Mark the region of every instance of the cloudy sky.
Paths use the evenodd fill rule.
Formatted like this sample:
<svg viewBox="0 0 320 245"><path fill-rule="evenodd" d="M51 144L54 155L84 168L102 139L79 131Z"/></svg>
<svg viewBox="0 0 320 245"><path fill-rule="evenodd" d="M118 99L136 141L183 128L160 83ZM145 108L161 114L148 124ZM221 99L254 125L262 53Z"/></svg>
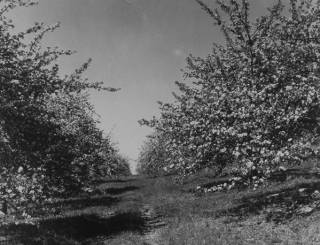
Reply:
<svg viewBox="0 0 320 245"><path fill-rule="evenodd" d="M61 28L46 38L46 44L79 51L73 56L60 61L64 72L70 72L89 58L93 59L92 65L85 76L94 81L103 81L105 85L121 88L120 92L112 93L105 92L99 93L93 92L91 98L97 112L101 117L101 127L107 134L111 133L113 140L117 143L121 153L133 160L138 158L139 149L150 129L144 127L140 127L137 121L143 118L147 119L158 114L158 107L156 101L168 101L172 100L171 92L175 90L174 80L181 81L182 75L180 69L185 67L185 58L190 53L197 56L205 56L210 50L213 42L218 42L222 40L221 34L214 28L210 19L200 8L194 0L40 0L38 6L12 12L18 28L25 28L36 21L51 24L61 21ZM273 2L272 0L253 0L253 13L258 14ZM214 6L213 1L208 0L209 6Z"/></svg>

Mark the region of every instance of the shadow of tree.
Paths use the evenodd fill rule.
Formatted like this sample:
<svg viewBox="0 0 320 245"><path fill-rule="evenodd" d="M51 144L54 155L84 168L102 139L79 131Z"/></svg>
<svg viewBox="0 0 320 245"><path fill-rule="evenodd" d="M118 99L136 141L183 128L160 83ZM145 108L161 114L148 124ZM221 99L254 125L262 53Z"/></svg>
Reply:
<svg viewBox="0 0 320 245"><path fill-rule="evenodd" d="M51 204L51 205L55 205L70 206L73 208L83 208L93 206L110 206L120 201L120 198L109 196L93 196L95 197L84 198L86 197L81 198L77 198L69 199L62 200L56 203Z"/></svg>
<svg viewBox="0 0 320 245"><path fill-rule="evenodd" d="M43 205L39 207L30 207L30 208L29 212L33 214L33 216L42 216L42 215L46 216L52 214L56 214L69 210L78 210L90 207L99 206L109 207L119 202L120 202L121 199L117 197L110 196L104 195L99 196L87 197L83 197L64 199L58 200L50 203L46 203Z"/></svg>
<svg viewBox="0 0 320 245"><path fill-rule="evenodd" d="M134 181L136 179L131 179L128 178L124 179L106 179L108 180L104 179L97 180L93 183L97 184L112 183L126 183Z"/></svg>
<svg viewBox="0 0 320 245"><path fill-rule="evenodd" d="M31 245L43 244L44 239L49 245L71 244L75 244L75 242L81 242L81 244L87 244L86 241L100 237L104 237L104 238L116 235L123 232L136 232L142 234L150 230L146 221L142 216L140 212L129 212L127 213L119 213L107 218L100 217L94 214L69 217L62 217L49 219L41 221L38 225L27 224L11 225L6 228L6 234L18 234L22 244Z"/></svg>
<svg viewBox="0 0 320 245"><path fill-rule="evenodd" d="M139 189L139 187L135 186L125 186L127 187L113 188L108 188L103 191L107 194L114 195L118 195L122 194L126 192L133 191Z"/></svg>
<svg viewBox="0 0 320 245"><path fill-rule="evenodd" d="M112 179L114 180L109 180L103 182L105 183L126 183L134 181L136 179Z"/></svg>
<svg viewBox="0 0 320 245"><path fill-rule="evenodd" d="M236 200L237 204L230 208L217 211L217 215L221 217L227 215L236 216L243 218L251 214L265 214L266 219L267 221L282 222L291 218L297 215L308 215L319 208L320 200L320 196L313 195L315 192L320 190L320 180L316 180L309 183L302 183L289 187L281 189L248 195ZM309 212L304 212L301 211L304 206L309 206Z"/></svg>

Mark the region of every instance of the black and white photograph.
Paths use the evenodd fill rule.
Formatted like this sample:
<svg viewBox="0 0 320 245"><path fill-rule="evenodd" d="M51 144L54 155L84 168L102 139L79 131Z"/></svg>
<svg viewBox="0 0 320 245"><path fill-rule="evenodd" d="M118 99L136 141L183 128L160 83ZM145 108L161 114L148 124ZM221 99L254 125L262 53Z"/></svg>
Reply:
<svg viewBox="0 0 320 245"><path fill-rule="evenodd" d="M320 0L0 0L0 245L286 245L320 245Z"/></svg>

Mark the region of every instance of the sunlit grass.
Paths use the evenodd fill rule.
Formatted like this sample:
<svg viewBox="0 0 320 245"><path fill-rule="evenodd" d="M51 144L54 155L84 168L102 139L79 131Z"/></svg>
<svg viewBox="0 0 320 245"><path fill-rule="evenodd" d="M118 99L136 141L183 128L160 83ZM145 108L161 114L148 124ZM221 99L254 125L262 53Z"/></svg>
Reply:
<svg viewBox="0 0 320 245"><path fill-rule="evenodd" d="M57 203L62 211L62 216L68 217L72 220L77 220L77 217L94 215L98 218L102 218L110 222L109 218L117 214L130 215L138 212L146 204L154 208L157 214L166 225L156 230L152 231L150 236L136 231L129 225L130 229L119 230L111 235L99 238L92 237L92 241L101 244L120 245L125 244L151 245L150 240L159 245L188 245L243 244L320 244L320 229L318 225L320 218L320 213L316 210L309 216L294 215L289 219L283 218L280 223L267 220L265 213L266 209L283 207L289 201L280 199L273 203L268 203L258 206L252 211L242 210L243 204L249 203L256 200L263 200L268 195L276 193L287 193L285 197L290 199L290 193L294 191L298 193L302 186L311 186L315 188L320 188L320 180L315 177L309 178L301 177L289 179L283 182L269 182L255 190L251 188L210 193L196 193L188 191L193 189L199 184L210 180L210 176L201 175L198 182L196 176L185 180L183 185L175 183L173 177L151 178L145 178L139 177L134 180L103 183L97 187L100 194L95 193L93 197L66 200ZM132 222L125 218L122 222ZM109 194L106 190L112 190Z"/></svg>

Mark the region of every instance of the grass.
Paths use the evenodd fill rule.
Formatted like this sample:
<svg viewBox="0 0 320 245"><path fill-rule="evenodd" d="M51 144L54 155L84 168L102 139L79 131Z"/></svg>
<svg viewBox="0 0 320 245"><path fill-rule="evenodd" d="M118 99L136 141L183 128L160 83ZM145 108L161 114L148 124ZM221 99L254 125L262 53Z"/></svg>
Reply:
<svg viewBox="0 0 320 245"><path fill-rule="evenodd" d="M224 244L253 244L290 244L303 245L320 244L320 239L319 214L315 214L307 218L299 218L290 222L279 224L264 221L263 217L259 216L253 216L241 221L232 221L227 218L214 219L204 218L195 218L189 221L172 220L170 225L167 229L163 230L161 236L163 241L159 244L174 245L196 245L201 244L205 245Z"/></svg>
<svg viewBox="0 0 320 245"><path fill-rule="evenodd" d="M291 241L294 239L293 232L289 230L278 227L275 230L273 225L269 224L257 224L256 220L248 220L245 222L234 222L230 223L222 219L195 218L190 222L173 222L170 227L170 229L163 231L162 237L167 239L163 240L163 244L186 244L190 245L203 244L256 244L269 244L283 240L279 238L279 234L283 234L283 230L286 230L288 234L286 238L290 237Z"/></svg>
<svg viewBox="0 0 320 245"><path fill-rule="evenodd" d="M12 234L19 230L37 237L49 235L58 241L48 244L100 244L123 245L130 244L147 245L156 244L160 245L247 244L320 244L320 213L318 209L320 202L317 198L312 198L312 193L316 190L320 190L320 180L318 175L313 175L309 172L305 176L300 172L297 176L285 178L280 182L275 180L255 190L249 188L245 189L236 189L225 192L198 194L191 191L200 184L207 184L212 182L212 176L207 173L185 179L182 185L175 183L173 176L158 178L132 177L127 179L107 180L98 184L92 196L56 200L54 209L59 211L60 215L42 217L38 227L29 225L11 227ZM150 209L167 225L151 232L148 221L143 215L143 210ZM313 206L312 212L303 215L298 212L304 206ZM29 242L24 244L42 244Z"/></svg>
<svg viewBox="0 0 320 245"><path fill-rule="evenodd" d="M320 244L320 236L318 224L320 220L320 215L317 209L309 216L305 216L295 213L295 209L290 217L286 214L287 210L287 205L295 204L297 209L301 205L308 205L314 202L310 197L311 191L320 189L320 180L316 177L308 175L305 179L303 176L289 179L282 182L272 182L256 190L251 189L237 190L232 191L201 195L197 195L185 191L197 185L196 177L192 177L190 181L185 181L184 186L170 185L170 181L162 179L156 180L157 191L152 195L150 195L148 201L152 203L164 218L168 226L162 230L157 242L157 244L171 245L224 244ZM303 188L309 188L308 198L300 199L293 193L298 193ZM272 215L278 215L281 222L275 222L267 218L271 211ZM267 202L267 197L280 193L279 198ZM251 205L255 209L252 211L246 209L240 212L241 208ZM253 201L261 200L261 206ZM204 182L205 177L201 176L200 182ZM276 213L277 209L281 209L283 213ZM265 214L268 209L269 214Z"/></svg>

